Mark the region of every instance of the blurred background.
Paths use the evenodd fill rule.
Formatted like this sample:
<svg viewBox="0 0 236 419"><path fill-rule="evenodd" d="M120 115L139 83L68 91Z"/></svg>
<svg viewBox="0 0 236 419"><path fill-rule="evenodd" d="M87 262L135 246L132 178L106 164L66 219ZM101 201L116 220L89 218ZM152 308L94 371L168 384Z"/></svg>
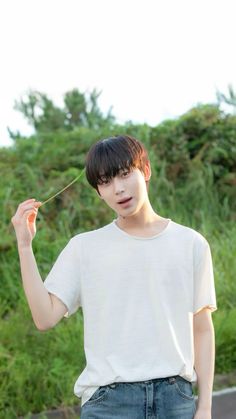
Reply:
<svg viewBox="0 0 236 419"><path fill-rule="evenodd" d="M36 330L22 289L15 235L10 220L20 202L31 197L43 201L73 180L83 169L86 154L90 146L99 139L118 134L129 134L141 140L148 149L152 167L152 176L149 190L152 206L158 214L195 229L206 237L210 245L213 259L218 310L213 314L216 338L216 369L214 390L236 385L236 285L235 281L236 265L236 75L234 1L141 0L137 1L80 0L20 1L9 0L0 6L1 76L0 117L0 252L0 413L0 417L13 418L66 406L77 406L81 402L73 394L74 382L85 366L83 347L83 313L79 310L72 318L63 320L56 328L45 333ZM99 228L112 220L115 214L96 196L83 175L75 184L39 210L37 221L37 234L32 245L41 275L45 278L57 256L72 236L81 232Z"/></svg>

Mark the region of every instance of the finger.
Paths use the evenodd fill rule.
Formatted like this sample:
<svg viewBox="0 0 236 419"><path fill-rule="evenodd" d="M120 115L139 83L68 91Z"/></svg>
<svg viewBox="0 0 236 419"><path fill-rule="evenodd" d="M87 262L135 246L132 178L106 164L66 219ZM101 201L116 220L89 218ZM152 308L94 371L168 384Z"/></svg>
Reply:
<svg viewBox="0 0 236 419"><path fill-rule="evenodd" d="M30 203L23 205L19 206L18 210L16 211L21 215L26 211L32 209L38 209L38 208L40 204L38 203Z"/></svg>
<svg viewBox="0 0 236 419"><path fill-rule="evenodd" d="M35 207L39 208L41 206L42 202L34 200L27 200L29 201L25 201L19 204L18 209L18 210L23 208L24 209L29 207L30 204L31 207Z"/></svg>
<svg viewBox="0 0 236 419"><path fill-rule="evenodd" d="M37 207L40 207L42 203L41 201L37 201L33 204Z"/></svg>
<svg viewBox="0 0 236 419"><path fill-rule="evenodd" d="M19 204L17 210L18 210L30 205L32 206L34 203L34 201L32 200L30 201L26 201Z"/></svg>
<svg viewBox="0 0 236 419"><path fill-rule="evenodd" d="M16 213L11 219L12 222L14 226L19 225L21 224L22 220L25 221L30 215L31 214L36 216L38 211L34 208L33 208L25 210L23 213Z"/></svg>
<svg viewBox="0 0 236 419"><path fill-rule="evenodd" d="M37 211L36 209L33 209L25 211L22 217L24 219L26 219L32 215L32 216L36 216L37 215Z"/></svg>
<svg viewBox="0 0 236 419"><path fill-rule="evenodd" d="M35 212L31 213L28 215L28 220L30 223L34 223L36 219L37 215L37 213Z"/></svg>
<svg viewBox="0 0 236 419"><path fill-rule="evenodd" d="M37 200L35 198L31 198L31 199L26 200L20 203L19 205L22 205L32 202Z"/></svg>

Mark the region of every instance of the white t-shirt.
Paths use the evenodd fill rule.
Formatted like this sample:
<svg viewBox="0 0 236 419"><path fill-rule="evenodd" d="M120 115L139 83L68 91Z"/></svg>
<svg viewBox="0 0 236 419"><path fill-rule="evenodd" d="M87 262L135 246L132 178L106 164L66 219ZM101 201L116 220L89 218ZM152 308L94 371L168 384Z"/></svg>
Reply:
<svg viewBox="0 0 236 419"><path fill-rule="evenodd" d="M151 237L139 237L128 234L117 225L115 220L101 228L74 236L60 254L44 282L46 289L63 301L68 310L66 318L82 306L84 322L84 348L87 364L74 386L75 395L82 398L81 406L89 399L99 386L106 385L115 382L132 382L179 375L190 381L197 381L194 364L193 327L193 314L207 306L214 312L217 308L211 252L208 242L199 232L168 219L169 223L161 233Z"/></svg>

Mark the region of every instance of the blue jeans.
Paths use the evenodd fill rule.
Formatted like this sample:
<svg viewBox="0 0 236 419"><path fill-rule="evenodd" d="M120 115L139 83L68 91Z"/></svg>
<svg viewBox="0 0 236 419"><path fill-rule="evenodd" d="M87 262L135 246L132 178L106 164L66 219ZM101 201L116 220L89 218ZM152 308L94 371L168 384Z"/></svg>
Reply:
<svg viewBox="0 0 236 419"><path fill-rule="evenodd" d="M192 383L177 375L172 377L160 378L137 382L122 382L114 383L99 387L91 397L81 408L81 414L80 419L174 419L193 419L196 411L195 399L192 387Z"/></svg>

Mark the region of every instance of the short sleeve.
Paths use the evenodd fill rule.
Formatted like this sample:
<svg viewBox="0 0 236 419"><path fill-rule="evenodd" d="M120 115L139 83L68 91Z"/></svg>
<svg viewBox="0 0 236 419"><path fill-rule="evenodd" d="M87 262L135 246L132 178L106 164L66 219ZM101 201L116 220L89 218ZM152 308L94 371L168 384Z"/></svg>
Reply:
<svg viewBox="0 0 236 419"><path fill-rule="evenodd" d="M194 255L194 285L193 289L194 293L193 298L193 313L195 314L203 308L208 307L212 312L217 310L216 297L213 268L212 257L210 247L208 242L203 236L199 234L199 239L196 241Z"/></svg>
<svg viewBox="0 0 236 419"><path fill-rule="evenodd" d="M49 292L57 296L66 306L68 310L64 317L68 317L72 314L81 306L80 283L80 263L79 259L80 257L79 240L75 240L75 238L72 238L61 252L57 258L51 270L44 281L44 285Z"/></svg>

